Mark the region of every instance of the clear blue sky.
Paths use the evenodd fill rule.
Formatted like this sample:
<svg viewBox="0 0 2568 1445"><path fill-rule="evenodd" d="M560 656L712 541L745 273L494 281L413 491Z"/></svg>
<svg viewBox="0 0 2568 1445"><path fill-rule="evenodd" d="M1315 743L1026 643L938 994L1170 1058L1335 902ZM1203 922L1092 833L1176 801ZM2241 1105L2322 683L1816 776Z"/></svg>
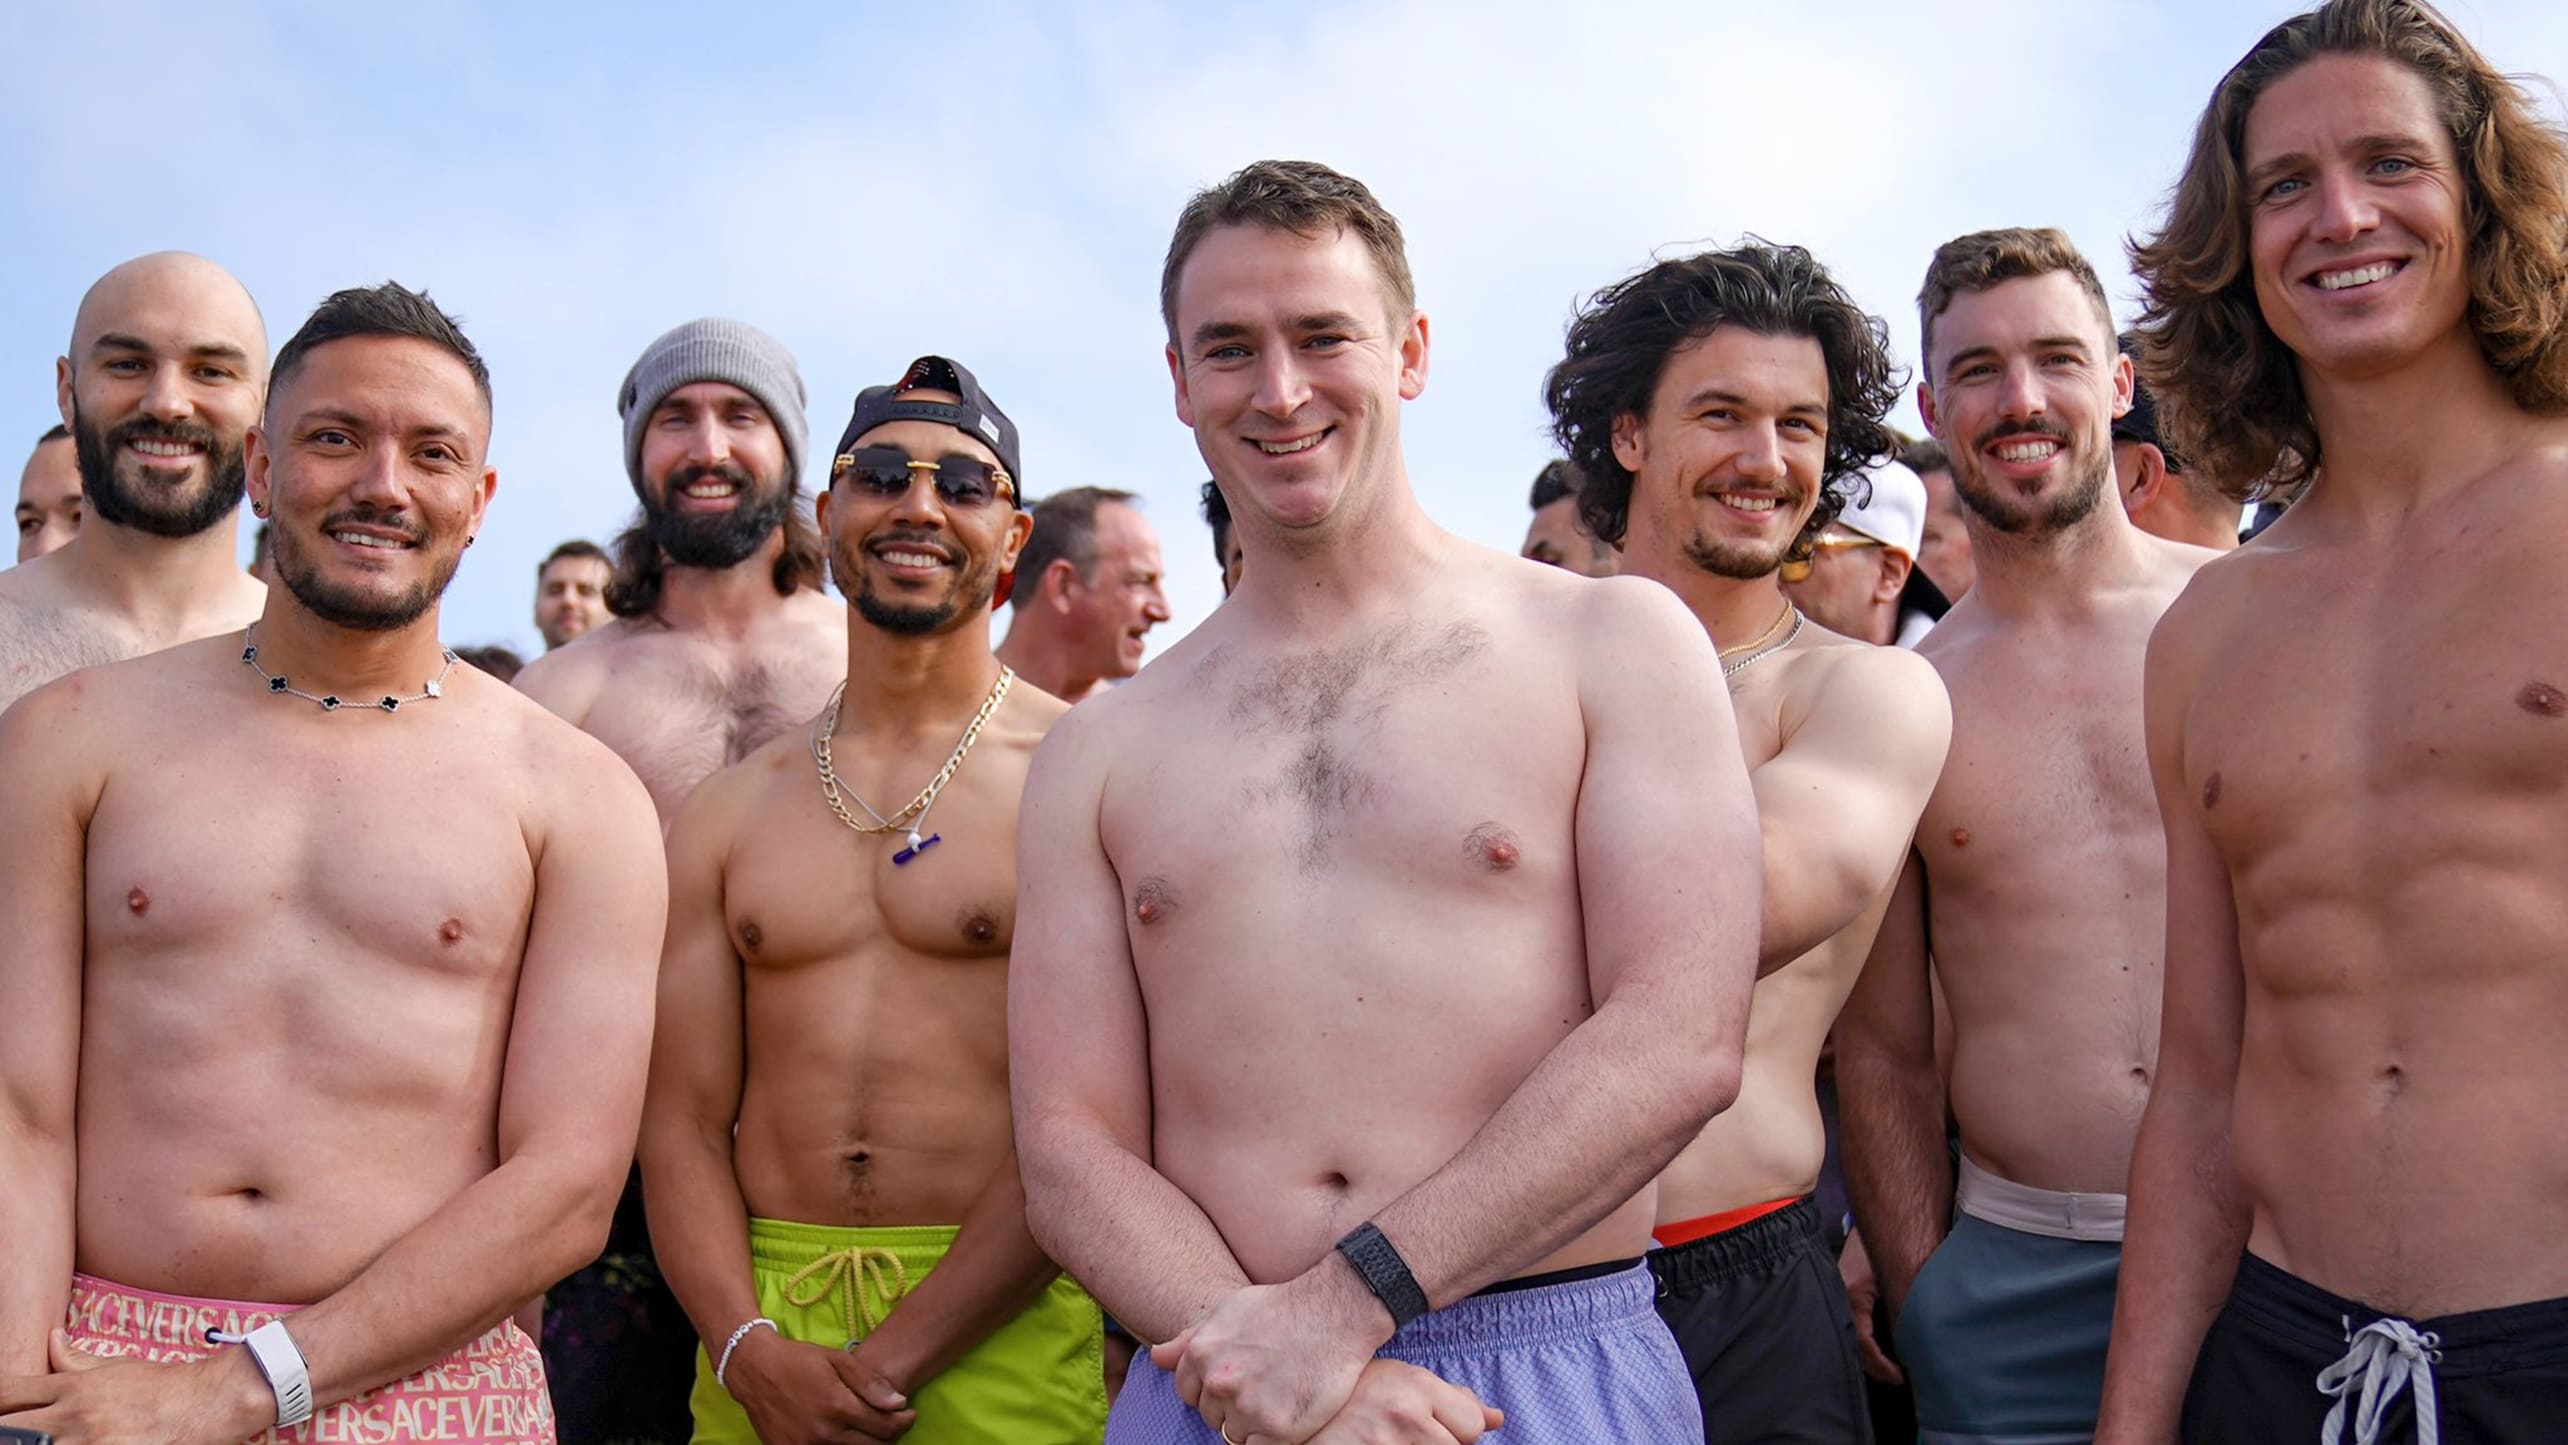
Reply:
<svg viewBox="0 0 2568 1445"><path fill-rule="evenodd" d="M1433 340L1431 383L1403 421L1411 472L1430 510L1459 534L1514 549L1528 482L1548 454L1537 390L1575 300L1669 250L1753 233L1811 246L1914 354L1916 279L1937 242L1985 225L2062 225L2128 297L2119 241L2153 215L2211 84L2290 4L1992 0L1966 5L1386 3L874 6L10 4L0 10L0 446L9 478L54 412L51 373L82 289L112 263L155 248L199 250L244 278L280 343L328 291L397 277L460 313L494 371L499 492L490 524L447 597L448 640L529 647L532 565L564 536L610 537L631 512L612 397L640 346L673 323L707 313L751 320L795 350L810 390L815 457L837 436L855 392L930 350L962 358L1020 424L1032 490L1096 483L1142 491L1166 545L1178 634L1218 602L1218 581L1192 499L1204 467L1171 411L1156 308L1157 267L1174 214L1194 188L1265 155L1319 158L1365 179L1404 223ZM2450 0L2446 10L2504 69L2568 75L2568 6L2549 0Z"/></svg>

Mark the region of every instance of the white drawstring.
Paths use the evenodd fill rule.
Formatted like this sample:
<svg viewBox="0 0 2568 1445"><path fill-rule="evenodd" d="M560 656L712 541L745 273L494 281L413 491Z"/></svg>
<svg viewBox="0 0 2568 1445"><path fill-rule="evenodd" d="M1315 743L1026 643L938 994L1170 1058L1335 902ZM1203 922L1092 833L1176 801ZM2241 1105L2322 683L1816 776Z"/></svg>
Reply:
<svg viewBox="0 0 2568 1445"><path fill-rule="evenodd" d="M2349 1401L2354 1405L2354 1445L2378 1445L2382 1417L2403 1388L2412 1391L2417 1445L2439 1445L2439 1427L2432 1365L2441 1359L2439 1335L2419 1331L2403 1319L2381 1318L2356 1331L2344 1319L2349 1347L2344 1356L2317 1375L2317 1389L2336 1400L2322 1424L2322 1445L2340 1445ZM2360 1375L2359 1395L2354 1388Z"/></svg>

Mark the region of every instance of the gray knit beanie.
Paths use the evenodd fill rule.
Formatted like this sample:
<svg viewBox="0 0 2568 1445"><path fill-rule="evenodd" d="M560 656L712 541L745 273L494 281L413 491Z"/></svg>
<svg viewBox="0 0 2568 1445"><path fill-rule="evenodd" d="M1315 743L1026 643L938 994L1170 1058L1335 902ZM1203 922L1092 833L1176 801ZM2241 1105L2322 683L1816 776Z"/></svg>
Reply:
<svg viewBox="0 0 2568 1445"><path fill-rule="evenodd" d="M710 381L735 385L757 399L772 418L784 446L788 487L799 490L807 430L805 389L792 355L776 339L745 323L719 318L701 318L676 327L652 342L625 377L618 396L628 476L638 495L642 490L641 462L642 436L652 412L674 391L689 384Z"/></svg>

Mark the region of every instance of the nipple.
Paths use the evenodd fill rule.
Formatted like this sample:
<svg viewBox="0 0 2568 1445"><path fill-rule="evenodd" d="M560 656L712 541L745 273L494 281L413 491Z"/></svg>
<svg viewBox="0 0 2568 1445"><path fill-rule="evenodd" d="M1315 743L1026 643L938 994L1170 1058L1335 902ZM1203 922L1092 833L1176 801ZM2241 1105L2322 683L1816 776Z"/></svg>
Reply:
<svg viewBox="0 0 2568 1445"><path fill-rule="evenodd" d="M130 911L138 917L147 913L151 900L143 888L136 886L128 893L127 904Z"/></svg>
<svg viewBox="0 0 2568 1445"><path fill-rule="evenodd" d="M1465 839L1465 853L1488 871L1499 872L1511 869L1520 861L1520 845L1515 835L1501 824L1489 822L1476 827Z"/></svg>
<svg viewBox="0 0 2568 1445"><path fill-rule="evenodd" d="M1136 921L1145 926L1155 923L1174 911L1177 904L1172 891L1162 879L1154 877L1143 881L1135 891L1133 908Z"/></svg>

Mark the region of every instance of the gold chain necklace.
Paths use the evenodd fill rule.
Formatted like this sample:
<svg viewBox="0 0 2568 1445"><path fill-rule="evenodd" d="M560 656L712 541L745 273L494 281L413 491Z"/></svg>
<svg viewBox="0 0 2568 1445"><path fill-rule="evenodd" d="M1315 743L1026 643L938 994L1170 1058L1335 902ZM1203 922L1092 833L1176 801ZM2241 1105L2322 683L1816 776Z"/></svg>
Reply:
<svg viewBox="0 0 2568 1445"><path fill-rule="evenodd" d="M1719 652L1725 680L1734 676L1762 658L1787 647L1799 636L1806 619L1788 600L1786 607L1771 626L1755 640L1737 649ZM1771 646L1765 645L1789 619L1792 624L1790 632Z"/></svg>
<svg viewBox="0 0 2568 1445"><path fill-rule="evenodd" d="M894 855L894 865L904 865L941 840L941 835L921 836L920 828L944 787L950 782L1016 679L1012 668L1003 665L999 675L943 767L909 803L889 817L876 811L835 773L832 758L832 738L839 720L845 687L844 679L835 687L814 728L812 748L825 802L838 819L860 835L872 836L907 831L907 846ZM846 807L844 799L853 799L861 810L875 821L870 825L859 821Z"/></svg>

